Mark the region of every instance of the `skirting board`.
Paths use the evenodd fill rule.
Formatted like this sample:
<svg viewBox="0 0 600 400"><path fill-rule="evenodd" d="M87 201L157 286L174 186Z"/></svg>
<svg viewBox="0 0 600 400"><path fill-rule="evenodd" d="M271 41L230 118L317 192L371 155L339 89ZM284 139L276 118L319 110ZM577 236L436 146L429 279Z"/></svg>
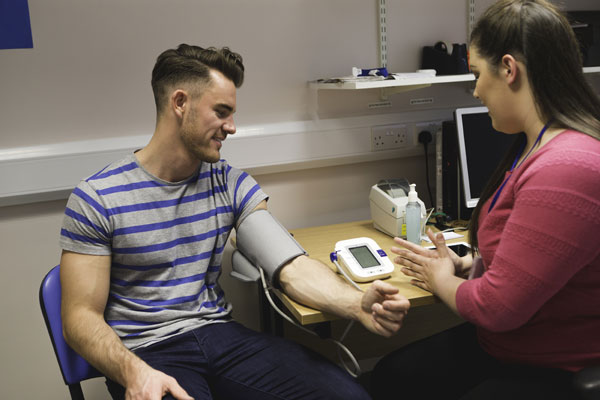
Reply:
<svg viewBox="0 0 600 400"><path fill-rule="evenodd" d="M423 121L440 120L451 117L452 110L429 110L425 112L415 112L408 114L391 114L323 120L280 123L257 126L239 127L237 133L227 138L220 153L229 163L254 175L322 167L421 155L423 150L419 144L399 149L375 152L371 150L371 126L401 123L411 124ZM144 146L150 139L149 134L118 138L102 139L6 149L0 150L0 206L4 206L65 198L81 179L92 174L129 153Z"/></svg>

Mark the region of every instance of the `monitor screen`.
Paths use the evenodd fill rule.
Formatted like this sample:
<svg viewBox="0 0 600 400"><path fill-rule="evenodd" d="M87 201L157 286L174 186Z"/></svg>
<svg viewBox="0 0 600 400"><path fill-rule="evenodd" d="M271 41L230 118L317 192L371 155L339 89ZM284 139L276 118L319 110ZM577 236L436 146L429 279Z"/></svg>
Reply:
<svg viewBox="0 0 600 400"><path fill-rule="evenodd" d="M458 141L460 166L466 206L471 209L476 206L482 191L495 169L519 135L500 133L494 129L486 107L457 108L455 113Z"/></svg>
<svg viewBox="0 0 600 400"><path fill-rule="evenodd" d="M356 259L359 263L362 268L368 268L381 265L380 264L375 257L371 252L368 247L363 245L364 246L360 246L354 247L348 249Z"/></svg>

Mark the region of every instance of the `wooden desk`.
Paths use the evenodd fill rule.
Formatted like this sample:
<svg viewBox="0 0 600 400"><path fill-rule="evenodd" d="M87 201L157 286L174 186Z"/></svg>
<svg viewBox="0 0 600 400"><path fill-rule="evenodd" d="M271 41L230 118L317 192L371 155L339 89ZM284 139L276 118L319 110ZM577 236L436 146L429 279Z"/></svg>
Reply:
<svg viewBox="0 0 600 400"><path fill-rule="evenodd" d="M392 258L391 247L395 245L393 238L375 229L371 220L291 230L295 238L305 249L311 258L318 259L336 271L335 265L330 260L329 256L335 247L335 243L341 240L359 237L369 237L376 241L387 254ZM437 298L428 292L410 284L411 279L403 274L397 265L392 276L385 281L399 288L401 294L408 298L412 307L432 304L438 302ZM287 308L302 325L306 325L338 319L338 317L301 305L280 292L276 291L278 297ZM465 237L447 241L449 243L468 240L467 234L465 230ZM370 284L358 284L365 287ZM424 241L421 245L428 245Z"/></svg>

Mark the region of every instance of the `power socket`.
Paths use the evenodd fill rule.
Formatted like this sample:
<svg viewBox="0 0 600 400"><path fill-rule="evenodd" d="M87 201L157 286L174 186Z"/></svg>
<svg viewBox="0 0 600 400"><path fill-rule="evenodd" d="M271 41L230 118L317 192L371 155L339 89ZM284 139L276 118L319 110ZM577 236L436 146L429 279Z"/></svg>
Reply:
<svg viewBox="0 0 600 400"><path fill-rule="evenodd" d="M408 129L406 124L398 124L394 125L376 126L371 128L371 151L382 151L410 146L413 144L409 140Z"/></svg>
<svg viewBox="0 0 600 400"><path fill-rule="evenodd" d="M442 130L442 121L428 121L424 122L420 122L415 124L414 135L414 142L422 146L419 142L418 138L421 131L428 131L431 133L433 140L435 140L437 132Z"/></svg>

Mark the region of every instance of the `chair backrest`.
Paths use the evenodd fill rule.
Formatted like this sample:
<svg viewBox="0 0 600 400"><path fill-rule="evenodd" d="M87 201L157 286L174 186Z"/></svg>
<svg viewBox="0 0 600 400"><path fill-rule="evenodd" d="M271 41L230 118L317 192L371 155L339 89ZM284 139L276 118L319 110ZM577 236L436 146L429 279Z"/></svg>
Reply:
<svg viewBox="0 0 600 400"><path fill-rule="evenodd" d="M75 352L65 341L62 331L61 304L61 289L59 271L60 266L56 266L46 275L42 281L39 292L40 305L49 334L60 368L65 384L69 386L72 398L84 398L81 389L80 382L87 379L103 376L84 359Z"/></svg>
<svg viewBox="0 0 600 400"><path fill-rule="evenodd" d="M578 393L582 400L595 400L600 399L600 365L595 366L589 366L575 373L573 381L576 392Z"/></svg>

